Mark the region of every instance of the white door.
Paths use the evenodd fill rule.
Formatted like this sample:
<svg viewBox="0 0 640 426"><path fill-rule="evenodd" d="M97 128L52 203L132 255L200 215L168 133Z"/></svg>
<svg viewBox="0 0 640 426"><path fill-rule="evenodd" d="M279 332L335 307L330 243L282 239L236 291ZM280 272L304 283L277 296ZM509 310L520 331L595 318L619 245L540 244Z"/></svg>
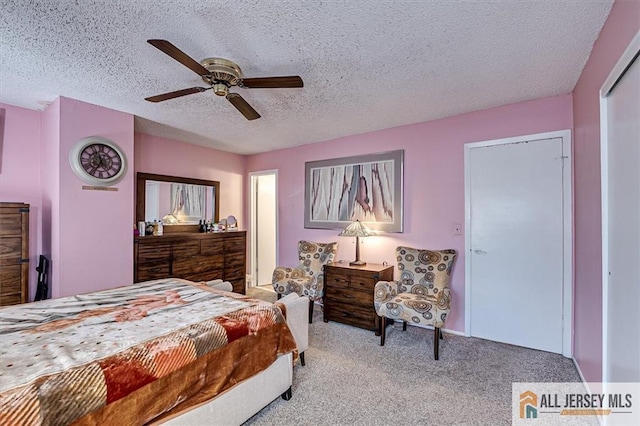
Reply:
<svg viewBox="0 0 640 426"><path fill-rule="evenodd" d="M563 313L565 309L565 206L566 200L563 163L568 164L568 152L564 152L563 137L543 138L510 142L470 144L466 151L467 193L467 267L470 335L516 345L563 354L567 349L563 346L564 332Z"/></svg>
<svg viewBox="0 0 640 426"><path fill-rule="evenodd" d="M602 157L603 203L603 382L640 382L640 60L636 58L640 51L640 32L633 42L603 87Z"/></svg>
<svg viewBox="0 0 640 426"><path fill-rule="evenodd" d="M276 171L255 173L251 175L252 205L252 258L254 285L266 285L271 283L272 274L276 264L277 209L276 204L277 197L276 190Z"/></svg>

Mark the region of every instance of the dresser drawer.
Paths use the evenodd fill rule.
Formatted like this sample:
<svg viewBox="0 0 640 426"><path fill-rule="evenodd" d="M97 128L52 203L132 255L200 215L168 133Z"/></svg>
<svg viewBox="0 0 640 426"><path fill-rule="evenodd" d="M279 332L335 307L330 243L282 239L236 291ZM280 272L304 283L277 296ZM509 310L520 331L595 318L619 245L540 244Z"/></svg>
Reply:
<svg viewBox="0 0 640 426"><path fill-rule="evenodd" d="M233 289L232 291L236 293L245 294L246 290L246 287L245 278L239 278L235 279L230 279L226 280L229 281L232 285Z"/></svg>
<svg viewBox="0 0 640 426"><path fill-rule="evenodd" d="M200 254L200 241L190 241L174 242L172 245L172 256L174 259L185 258L189 258Z"/></svg>
<svg viewBox="0 0 640 426"><path fill-rule="evenodd" d="M165 278L170 275L170 263L167 261L161 261L159 262L147 262L138 264L137 273L137 282L152 280L156 279Z"/></svg>
<svg viewBox="0 0 640 426"><path fill-rule="evenodd" d="M200 251L202 255L219 255L224 253L224 243L222 239L202 240L201 245Z"/></svg>
<svg viewBox="0 0 640 426"><path fill-rule="evenodd" d="M169 260L171 256L171 243L156 244L152 244L138 243L138 263L153 261L165 260Z"/></svg>
<svg viewBox="0 0 640 426"><path fill-rule="evenodd" d="M0 240L0 261L4 260L3 264L7 264L18 263L19 259L21 259L22 251L22 238L18 236L19 237L5 237Z"/></svg>
<svg viewBox="0 0 640 426"><path fill-rule="evenodd" d="M217 278L221 278L224 265L223 260L221 256L192 256L192 257L181 259L174 259L173 263L172 274L177 277L186 277L190 274L198 274L209 271L218 271L219 275Z"/></svg>
<svg viewBox="0 0 640 426"><path fill-rule="evenodd" d="M0 306L5 306L14 305L22 303L21 297L21 293L20 292L16 294L10 294L6 295L0 294Z"/></svg>
<svg viewBox="0 0 640 426"><path fill-rule="evenodd" d="M21 265L16 264L16 265L7 266L3 266L0 270L0 296L4 296L18 294L18 297L21 293L21 283L20 279L21 275Z"/></svg>
<svg viewBox="0 0 640 426"><path fill-rule="evenodd" d="M244 253L239 253L235 254L225 255L225 267L229 268L233 268L241 266L244 267L245 263L245 258Z"/></svg>
<svg viewBox="0 0 640 426"><path fill-rule="evenodd" d="M14 286L19 289L20 278L21 274L21 265L17 264L13 265L2 266L0 269L0 294L5 292L5 289L9 286Z"/></svg>
<svg viewBox="0 0 640 426"><path fill-rule="evenodd" d="M244 253L246 248L245 245L246 238L243 236L237 236L232 237L226 237L224 243L224 249L226 253L233 252L240 252Z"/></svg>
<svg viewBox="0 0 640 426"><path fill-rule="evenodd" d="M8 213L0 215L0 236L16 235L21 239L22 225L22 218L21 213L16 213L14 214Z"/></svg>
<svg viewBox="0 0 640 426"><path fill-rule="evenodd" d="M225 280L245 279L246 273L245 267L243 264L242 266L230 267L225 267L224 277L224 281Z"/></svg>

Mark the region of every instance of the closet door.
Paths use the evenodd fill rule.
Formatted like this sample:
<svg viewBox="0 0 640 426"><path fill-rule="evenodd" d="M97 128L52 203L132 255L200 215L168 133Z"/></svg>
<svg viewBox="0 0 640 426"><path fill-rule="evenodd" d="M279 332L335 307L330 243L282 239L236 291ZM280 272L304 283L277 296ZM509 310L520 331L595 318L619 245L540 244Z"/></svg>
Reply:
<svg viewBox="0 0 640 426"><path fill-rule="evenodd" d="M640 32L627 50L603 87L601 104L603 113L601 119L602 133L603 255L603 382L640 382L640 85Z"/></svg>

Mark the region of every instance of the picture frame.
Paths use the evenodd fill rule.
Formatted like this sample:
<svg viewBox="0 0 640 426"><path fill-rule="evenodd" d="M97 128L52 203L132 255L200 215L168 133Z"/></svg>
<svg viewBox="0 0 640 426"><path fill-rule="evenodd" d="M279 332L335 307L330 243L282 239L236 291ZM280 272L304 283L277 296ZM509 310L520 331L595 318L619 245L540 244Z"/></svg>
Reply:
<svg viewBox="0 0 640 426"><path fill-rule="evenodd" d="M399 233L403 232L403 173L404 149L387 152L307 162L305 164L305 192L304 227L320 229L345 229L352 221L359 220L374 230Z"/></svg>

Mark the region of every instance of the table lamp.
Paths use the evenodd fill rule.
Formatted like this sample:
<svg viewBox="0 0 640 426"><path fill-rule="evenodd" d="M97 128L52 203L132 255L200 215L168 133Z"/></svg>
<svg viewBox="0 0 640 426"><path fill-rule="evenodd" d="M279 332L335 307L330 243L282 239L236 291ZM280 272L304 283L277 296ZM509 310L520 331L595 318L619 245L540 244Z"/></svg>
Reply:
<svg viewBox="0 0 640 426"><path fill-rule="evenodd" d="M360 251L359 238L369 236L376 235L376 233L358 220L353 222L338 235L343 236L356 237L356 260L349 263L350 266L362 266L366 265L366 262L360 260Z"/></svg>

